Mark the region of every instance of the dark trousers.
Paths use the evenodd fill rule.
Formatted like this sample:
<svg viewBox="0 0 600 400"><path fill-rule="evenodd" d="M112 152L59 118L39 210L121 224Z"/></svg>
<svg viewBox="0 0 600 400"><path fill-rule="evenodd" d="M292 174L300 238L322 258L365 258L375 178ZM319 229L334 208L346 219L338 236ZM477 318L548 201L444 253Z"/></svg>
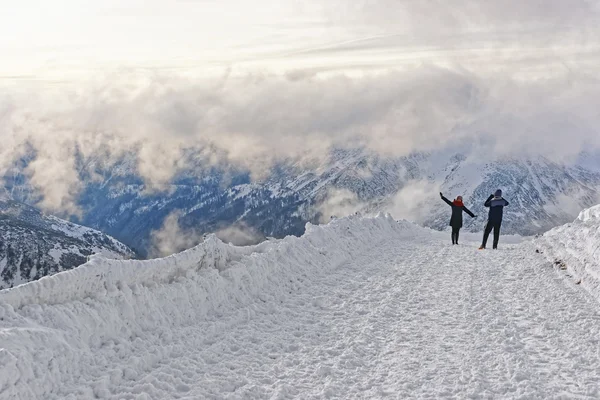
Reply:
<svg viewBox="0 0 600 400"><path fill-rule="evenodd" d="M454 244L458 244L459 235L460 227L452 227L452 235L451 233L452 239L452 243Z"/></svg>
<svg viewBox="0 0 600 400"><path fill-rule="evenodd" d="M495 249L497 248L500 234L500 230L502 221L488 221L485 228L484 233L482 245L485 249L487 242L488 238L492 230L494 231L493 248Z"/></svg>

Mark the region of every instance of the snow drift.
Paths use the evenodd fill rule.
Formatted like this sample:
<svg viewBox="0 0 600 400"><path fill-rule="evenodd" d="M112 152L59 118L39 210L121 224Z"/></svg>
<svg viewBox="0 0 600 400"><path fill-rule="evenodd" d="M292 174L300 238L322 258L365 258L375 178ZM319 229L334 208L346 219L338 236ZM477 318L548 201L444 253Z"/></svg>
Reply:
<svg viewBox="0 0 600 400"><path fill-rule="evenodd" d="M597 220L595 221L600 222L600 205L598 205L582 211L579 215L577 219L579 221L585 222Z"/></svg>
<svg viewBox="0 0 600 400"><path fill-rule="evenodd" d="M217 318L225 310L241 310L249 315L252 311L248 305L255 301L275 302L297 289L306 279L335 268L386 238L413 238L426 231L407 222L396 222L388 215L372 218L351 217L334 221L326 226L307 226L307 232L302 238L292 237L248 247L237 247L225 244L213 236L194 248L166 258L146 261L132 260L110 260L97 255L81 267L14 288L0 292L0 398L72 398L107 398L113 396L108 388L133 379L139 374L153 369L162 359L187 350L172 340L174 331L208 318ZM140 389L140 398L145 398L144 390Z"/></svg>
<svg viewBox="0 0 600 400"><path fill-rule="evenodd" d="M600 204L581 212L576 220L572 223L552 229L536 240L537 244L548 258L559 265L565 266L568 272L573 275L575 279L597 299L600 300Z"/></svg>

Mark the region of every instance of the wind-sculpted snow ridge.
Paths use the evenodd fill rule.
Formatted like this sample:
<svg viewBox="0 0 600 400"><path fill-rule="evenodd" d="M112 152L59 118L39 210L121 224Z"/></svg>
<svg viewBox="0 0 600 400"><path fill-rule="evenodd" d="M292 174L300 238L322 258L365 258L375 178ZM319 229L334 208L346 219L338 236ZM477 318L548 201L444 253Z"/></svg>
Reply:
<svg viewBox="0 0 600 400"><path fill-rule="evenodd" d="M248 247L237 247L223 243L213 236L200 245L176 255L154 260L110 260L96 255L85 265L11 289L0 292L0 399L109 398L115 394L109 390L124 381L135 381L138 376L153 369L164 358L186 353L186 348L172 338L182 329L208 318L217 318L225 310L238 310L249 315L252 311L244 308L253 301L275 302L295 291L309 277L324 273L352 259L386 239L414 237L428 232L405 221L397 222L387 214L371 218L351 217L333 221L327 226L307 226L307 233L300 238L291 237ZM186 391L184 383L173 382L173 392ZM142 385L138 394L144 399L144 390ZM119 394L118 398L137 398Z"/></svg>
<svg viewBox="0 0 600 400"><path fill-rule="evenodd" d="M564 269L573 277L576 283L580 284L592 294L600 302L600 205L581 211L576 220L572 223L552 229L536 240L536 243L550 260L559 268Z"/></svg>

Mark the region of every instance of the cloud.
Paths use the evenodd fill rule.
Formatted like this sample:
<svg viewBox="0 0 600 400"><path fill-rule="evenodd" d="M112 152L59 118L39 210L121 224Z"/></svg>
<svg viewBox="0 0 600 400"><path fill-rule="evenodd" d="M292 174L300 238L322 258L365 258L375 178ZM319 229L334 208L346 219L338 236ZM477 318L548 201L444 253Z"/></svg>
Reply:
<svg viewBox="0 0 600 400"><path fill-rule="evenodd" d="M318 204L317 211L321 214L320 223L327 223L332 218L339 218L354 214L365 209L366 204L360 201L355 193L347 189L330 189L327 193L323 201Z"/></svg>
<svg viewBox="0 0 600 400"><path fill-rule="evenodd" d="M578 216L582 209L588 208L590 204L600 204L600 190L594 191L590 189L586 194L581 190L575 190L572 188L567 188L567 192L557 194L553 202L545 205L546 212L565 220L574 219Z"/></svg>
<svg viewBox="0 0 600 400"><path fill-rule="evenodd" d="M259 243L265 239L264 235L260 234L257 230L249 226L242 222L218 230L215 234L219 239L226 243L230 243L237 246L246 246Z"/></svg>
<svg viewBox="0 0 600 400"><path fill-rule="evenodd" d="M445 36L451 34L497 32L505 33L516 32L534 32L545 39L563 35L564 30L580 30L596 28L596 18L600 10L597 1L577 0L566 2L560 0L534 1L507 0L502 2L473 0L454 0L450 1L432 0L413 1L381 0L360 0L351 3L333 0L323 7L323 12L329 20L341 24L353 24L364 29L377 27L386 32L393 27L397 32L411 33L416 39Z"/></svg>
<svg viewBox="0 0 600 400"><path fill-rule="evenodd" d="M176 212L172 212L164 219L162 227L158 230L151 231L151 248L149 253L151 257L164 257L172 254L177 253L195 246L203 241L203 235L195 230L182 228L179 223L179 219L182 213Z"/></svg>
<svg viewBox="0 0 600 400"><path fill-rule="evenodd" d="M419 223L423 223L426 218L430 216L431 209L428 205L439 198L434 195L439 192L439 183L422 180L416 181L408 181L393 197L391 203L387 208L386 212L390 213L395 219L405 219L412 222Z"/></svg>
<svg viewBox="0 0 600 400"><path fill-rule="evenodd" d="M193 247L204 241L205 234L202 233L192 228L182 227L179 222L182 216L182 212L178 211L174 211L165 218L160 229L151 232L151 244L149 253L150 257L163 257L180 252ZM219 229L214 234L225 243L230 243L236 246L246 246L259 243L265 239L263 235L255 229L247 225L243 222L239 222Z"/></svg>
<svg viewBox="0 0 600 400"><path fill-rule="evenodd" d="M41 200L40 207L55 213L78 214L77 197L82 187L81 176L94 177L99 164L107 169L126 158L152 190L160 190L180 171L213 167L247 169L255 181L267 177L273 164L282 161L311 165L325 159L332 148L364 147L380 155L392 157L465 145L488 157L539 154L568 161L583 149L600 149L600 136L596 106L600 98L600 80L595 76L600 54L597 2L579 0L538 2L458 0L446 2L436 0L412 1L377 0L352 2L282 2L277 14L291 17L285 24L273 23L269 44L257 49L255 42L225 48L239 55L222 55L205 61L211 65L210 72L199 67L162 69L160 62L143 61L144 67L103 68L57 86L45 81L13 84L0 83L0 176L25 155L34 157L25 172ZM198 4L189 1L183 14L172 15L171 23L199 11ZM148 9L151 15L160 15L167 5L157 0ZM52 71L71 78L71 71L57 66ZM128 16L143 12L135 4L127 9ZM231 32L238 39L244 39L245 31Z"/></svg>
<svg viewBox="0 0 600 400"><path fill-rule="evenodd" d="M273 163L283 160L305 162L325 159L331 148L364 147L384 156L403 156L415 151L429 151L459 144L475 144L483 151L497 155L540 154L556 157L572 157L585 148L599 148L600 137L595 105L600 97L600 83L593 79L574 79L569 75L541 81L523 82L506 75L498 75L491 82L471 72L424 65L413 70L371 74L358 78L341 75L290 80L281 76L249 76L233 79L223 86L214 88L209 82L162 76L139 84L116 81L71 93L56 92L41 94L32 102L29 96L5 100L0 113L1 139L6 144L0 151L0 172L7 169L29 149L35 153L35 159L25 171L43 199L41 207L72 213L76 211L76 196L81 187L80 174L88 167L90 174L98 163L85 162L99 158L105 166L119 161L126 156L132 156L138 173L152 186L161 187L180 171L193 166L233 166L249 170L256 180L267 176Z"/></svg>

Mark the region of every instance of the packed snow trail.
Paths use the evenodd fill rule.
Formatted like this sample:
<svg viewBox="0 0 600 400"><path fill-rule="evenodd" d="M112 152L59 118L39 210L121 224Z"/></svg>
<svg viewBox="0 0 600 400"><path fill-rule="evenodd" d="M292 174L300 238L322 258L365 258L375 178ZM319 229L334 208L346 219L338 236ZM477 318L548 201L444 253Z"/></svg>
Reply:
<svg viewBox="0 0 600 400"><path fill-rule="evenodd" d="M90 348L69 349L69 334L57 340L53 335L74 320L92 321L105 311L95 303L106 301L100 298L55 305L36 305L30 297L16 312L5 306L0 335L8 339L8 348L0 351L0 398L222 399L355 398L600 398L600 306L593 297L540 254L533 243L502 245L499 251L478 251L474 242L451 247L448 236L405 224L379 231L368 224L396 223L381 218L369 221L337 222L337 227L314 228L311 249L290 245L284 253L296 270L269 262L273 274L266 277L260 292L233 296L224 287L206 296L223 296L212 307L191 318L168 314L171 307L193 310L204 306L193 302L185 287L196 281L183 279L146 289L153 297L143 297L148 309L161 315L131 316L142 309L129 310L127 288L119 288L109 301L128 304L106 324L118 325L130 318L137 321L137 328L121 328L100 340L81 326L75 333L90 336L81 342ZM9 378L10 368L22 369L28 354L18 353L18 339L31 342L39 329L46 335L42 341L51 355L45 365L31 366L42 385L27 392L22 382ZM204 269L202 277L217 285L224 276L243 293L251 275L238 279L230 269ZM269 249L262 249L263 254L246 255L240 262L250 265L253 259L268 258ZM351 238L345 241L327 236L327 229ZM329 248L329 240L338 240L339 249ZM356 231L363 223L367 228L363 237ZM57 381L43 379L47 369ZM60 357L65 357L74 365L61 364ZM184 285L176 291L170 290L171 285ZM288 239L301 244L308 239Z"/></svg>

